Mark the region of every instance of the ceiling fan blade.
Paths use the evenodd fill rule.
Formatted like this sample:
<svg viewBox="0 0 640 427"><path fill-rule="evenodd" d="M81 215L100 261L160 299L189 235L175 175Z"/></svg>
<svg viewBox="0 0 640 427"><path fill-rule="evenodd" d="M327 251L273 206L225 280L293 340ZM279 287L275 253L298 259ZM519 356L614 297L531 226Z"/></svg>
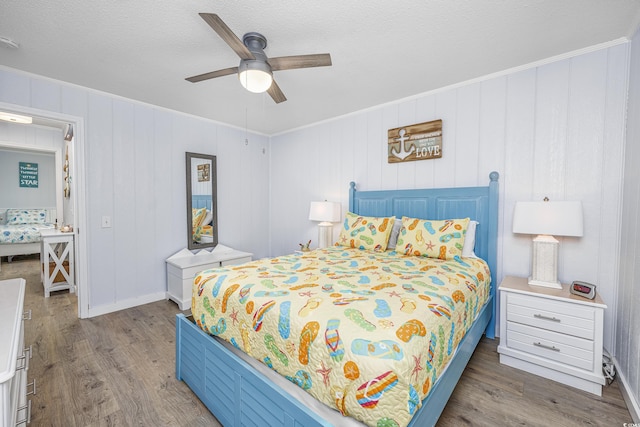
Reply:
<svg viewBox="0 0 640 427"><path fill-rule="evenodd" d="M287 99L277 84L275 80L273 80L271 85L270 87L267 91L270 96L271 96L275 103L280 103L286 101Z"/></svg>
<svg viewBox="0 0 640 427"><path fill-rule="evenodd" d="M301 55L281 57L271 58L267 60L273 71L274 71L314 67L327 66L331 66L332 64L330 54L319 54Z"/></svg>
<svg viewBox="0 0 640 427"><path fill-rule="evenodd" d="M200 15L209 25L236 53L241 59L255 59L254 55L249 50L244 44L222 20L217 14L205 13L200 13Z"/></svg>
<svg viewBox="0 0 640 427"><path fill-rule="evenodd" d="M193 83L224 76L232 74L238 74L238 67L232 67L228 68L219 70L198 75L187 78L185 79Z"/></svg>

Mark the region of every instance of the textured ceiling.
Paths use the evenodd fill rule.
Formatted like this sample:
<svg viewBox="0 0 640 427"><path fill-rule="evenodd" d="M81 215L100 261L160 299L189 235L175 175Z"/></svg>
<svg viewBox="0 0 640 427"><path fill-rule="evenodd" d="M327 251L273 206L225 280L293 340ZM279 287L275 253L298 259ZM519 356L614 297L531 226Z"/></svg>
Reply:
<svg viewBox="0 0 640 427"><path fill-rule="evenodd" d="M0 4L0 35L18 42L20 49L0 48L0 65L21 70L207 118L270 135L503 70L633 35L640 18L640 0L487 0L357 1L329 0L318 2L295 0L268 1L136 0L2 0ZM244 90L234 75L194 84L183 80L189 76L238 65L240 59L199 16L200 12L217 13L240 39L245 32L258 31L269 39L265 53L270 57L330 52L334 66L274 72L275 78L289 100L276 105L267 94L253 94Z"/></svg>

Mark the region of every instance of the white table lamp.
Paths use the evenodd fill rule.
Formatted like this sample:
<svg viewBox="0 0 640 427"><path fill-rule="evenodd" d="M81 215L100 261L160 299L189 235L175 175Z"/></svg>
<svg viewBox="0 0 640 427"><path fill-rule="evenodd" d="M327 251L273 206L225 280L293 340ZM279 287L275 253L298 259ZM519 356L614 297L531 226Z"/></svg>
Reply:
<svg viewBox="0 0 640 427"><path fill-rule="evenodd" d="M341 203L324 201L322 202L311 202L309 216L309 220L316 221L321 221L318 225L318 248L326 248L332 244L332 233L333 223L341 221Z"/></svg>
<svg viewBox="0 0 640 427"><path fill-rule="evenodd" d="M532 273L528 283L532 285L561 289L562 287L557 277L558 267L558 252L559 242L552 236L574 236L579 237L583 235L583 221L582 204L578 201L550 201L546 198L540 202L517 202L514 209L513 226L513 233L538 235L533 240Z"/></svg>

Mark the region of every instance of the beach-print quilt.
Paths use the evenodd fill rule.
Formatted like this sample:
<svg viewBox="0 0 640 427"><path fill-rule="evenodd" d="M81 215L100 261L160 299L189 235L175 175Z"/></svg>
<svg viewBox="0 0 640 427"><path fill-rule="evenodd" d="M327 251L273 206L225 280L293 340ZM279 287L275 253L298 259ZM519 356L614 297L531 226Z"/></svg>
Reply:
<svg viewBox="0 0 640 427"><path fill-rule="evenodd" d="M451 358L456 348L488 297L490 276L487 264L481 259L456 257L452 261L399 255L395 252L378 253L351 248L331 247L305 253L255 261L247 264L203 271L194 279L192 313L197 325L206 332L224 339L251 356L261 361L327 405L370 426L406 426Z"/></svg>
<svg viewBox="0 0 640 427"><path fill-rule="evenodd" d="M0 226L0 244L31 243L39 242L41 238L40 230L45 229L53 229L55 225L46 223L40 224L31 224L9 225L4 225Z"/></svg>

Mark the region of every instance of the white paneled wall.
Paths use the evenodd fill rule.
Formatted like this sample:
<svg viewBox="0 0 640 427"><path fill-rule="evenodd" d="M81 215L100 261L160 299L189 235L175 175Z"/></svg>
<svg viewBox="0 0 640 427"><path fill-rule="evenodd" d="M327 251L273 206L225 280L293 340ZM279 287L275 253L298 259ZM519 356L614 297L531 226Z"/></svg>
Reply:
<svg viewBox="0 0 640 427"><path fill-rule="evenodd" d="M131 306L163 297L166 290L165 258L187 246L185 151L217 155L219 243L253 253L257 258L269 255L268 238L269 170L268 137L252 134L220 124L99 92L7 69L0 68L0 102L84 118L85 127L85 148L87 216L87 242L89 311L91 315ZM111 216L112 228L101 228L101 216Z"/></svg>
<svg viewBox="0 0 640 427"><path fill-rule="evenodd" d="M531 237L513 234L511 230L513 207L517 200L541 200L545 195L554 200L580 200L584 203L585 235L581 238L561 238L559 277L564 282L580 279L598 284L598 290L610 308L606 313L605 347L612 349L620 219L627 67L629 45L622 44L571 58L431 93L272 137L271 168L271 204L272 254L279 255L296 249L298 243L310 239L317 243L317 225L308 220L309 201L316 200L340 201L345 212L348 206L348 182L355 181L362 190L487 185L489 173L494 170L500 172L499 279L508 274L525 276L530 273ZM439 159L388 165L386 157L387 129L437 119L443 119L443 158Z"/></svg>
<svg viewBox="0 0 640 427"><path fill-rule="evenodd" d="M617 301L614 307L617 313L615 350L614 355L616 359L621 380L630 396L627 402L636 422L640 422L640 252L640 169L638 165L640 161L640 93L640 31L635 34L632 41L629 89L628 125L626 139L624 186L624 199L622 219L622 230L620 268L620 281Z"/></svg>

